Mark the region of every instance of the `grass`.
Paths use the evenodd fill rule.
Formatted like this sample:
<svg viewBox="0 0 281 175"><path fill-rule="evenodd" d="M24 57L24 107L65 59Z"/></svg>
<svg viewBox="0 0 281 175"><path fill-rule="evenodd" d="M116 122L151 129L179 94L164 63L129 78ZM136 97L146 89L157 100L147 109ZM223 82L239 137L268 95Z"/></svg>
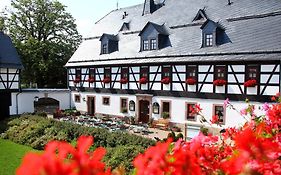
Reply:
<svg viewBox="0 0 281 175"><path fill-rule="evenodd" d="M32 151L37 151L30 147L17 144L8 140L0 139L0 175L14 175L17 168L21 163L22 158L23 158L26 153Z"/></svg>

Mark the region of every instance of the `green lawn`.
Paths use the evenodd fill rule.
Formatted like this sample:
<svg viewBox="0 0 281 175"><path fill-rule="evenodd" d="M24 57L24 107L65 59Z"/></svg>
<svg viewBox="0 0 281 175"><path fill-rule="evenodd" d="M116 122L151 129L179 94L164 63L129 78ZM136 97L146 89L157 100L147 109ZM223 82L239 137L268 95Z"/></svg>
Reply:
<svg viewBox="0 0 281 175"><path fill-rule="evenodd" d="M0 139L0 175L14 175L17 168L21 163L21 161L23 157L27 152L32 151L36 151L29 147L17 144L8 140Z"/></svg>

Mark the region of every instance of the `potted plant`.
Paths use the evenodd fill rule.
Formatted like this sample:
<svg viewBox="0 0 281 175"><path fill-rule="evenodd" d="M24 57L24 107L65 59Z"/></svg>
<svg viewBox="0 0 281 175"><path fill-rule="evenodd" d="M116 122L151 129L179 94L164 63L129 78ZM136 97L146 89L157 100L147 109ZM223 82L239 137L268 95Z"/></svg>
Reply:
<svg viewBox="0 0 281 175"><path fill-rule="evenodd" d="M121 109L122 114L123 113L127 113L128 112L127 107L126 109L125 107Z"/></svg>
<svg viewBox="0 0 281 175"><path fill-rule="evenodd" d="M162 118L164 119L168 119L170 116L169 112L162 112Z"/></svg>
<svg viewBox="0 0 281 175"><path fill-rule="evenodd" d="M74 84L80 83L81 79L78 77L79 78L75 78L73 82L76 83Z"/></svg>
<svg viewBox="0 0 281 175"><path fill-rule="evenodd" d="M213 81L213 85L218 86L222 86L227 84L226 80L221 79L217 79Z"/></svg>
<svg viewBox="0 0 281 175"><path fill-rule="evenodd" d="M140 84L146 84L147 82L147 77L141 77L139 81Z"/></svg>
<svg viewBox="0 0 281 175"><path fill-rule="evenodd" d="M103 83L110 83L110 78L109 77L105 77L103 80Z"/></svg>
<svg viewBox="0 0 281 175"><path fill-rule="evenodd" d="M94 83L95 81L96 80L92 77L89 77L88 82L90 83Z"/></svg>
<svg viewBox="0 0 281 175"><path fill-rule="evenodd" d="M189 85L195 85L197 81L195 80L197 79L192 78L188 78L188 80L187 78L185 82Z"/></svg>
<svg viewBox="0 0 281 175"><path fill-rule="evenodd" d="M166 77L162 79L161 82L163 84L169 84L170 82L170 78L168 77Z"/></svg>
<svg viewBox="0 0 281 175"><path fill-rule="evenodd" d="M127 84L128 83L128 79L126 78L121 78L119 82L122 84Z"/></svg>
<svg viewBox="0 0 281 175"><path fill-rule="evenodd" d="M257 81L255 79L251 79L249 80L245 82L244 81L244 86L247 87L255 87L257 85Z"/></svg>

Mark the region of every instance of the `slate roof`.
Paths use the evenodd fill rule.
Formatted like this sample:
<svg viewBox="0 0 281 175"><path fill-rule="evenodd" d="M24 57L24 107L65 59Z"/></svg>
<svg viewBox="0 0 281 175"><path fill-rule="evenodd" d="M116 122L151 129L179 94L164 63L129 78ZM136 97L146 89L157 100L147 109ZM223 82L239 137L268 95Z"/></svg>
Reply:
<svg viewBox="0 0 281 175"><path fill-rule="evenodd" d="M5 34L2 32L0 32L0 68L12 68L21 69L23 68L22 63L18 54L9 36Z"/></svg>
<svg viewBox="0 0 281 175"><path fill-rule="evenodd" d="M159 62L220 61L265 60L280 60L281 56L281 32L280 28L281 20L281 0L231 0L233 3L229 6L227 0L166 0L165 5L153 13L142 16L143 4L120 9L112 11L96 23L89 37L85 39L65 66L77 66L127 64L137 63L142 64L155 62ZM161 26L163 23L168 30L171 46L159 50L145 51L140 52L140 41L139 34L149 21ZM199 28L203 25L202 21L192 21L195 17L200 9L204 9L204 12L209 20L216 22L225 29L229 42L218 46L202 48L202 30ZM104 33L118 35L119 41L119 50L110 54L106 54L100 55L100 43L99 38ZM130 30L123 32L119 31L124 22L130 22ZM125 11L129 15L124 19L121 18Z"/></svg>

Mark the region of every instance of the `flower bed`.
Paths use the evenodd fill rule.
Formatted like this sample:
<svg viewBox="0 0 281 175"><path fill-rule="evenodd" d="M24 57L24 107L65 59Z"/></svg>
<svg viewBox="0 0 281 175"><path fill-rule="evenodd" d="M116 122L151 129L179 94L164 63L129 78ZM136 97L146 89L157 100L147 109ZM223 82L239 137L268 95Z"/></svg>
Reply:
<svg viewBox="0 0 281 175"><path fill-rule="evenodd" d="M250 79L252 80L249 80L245 82L244 81L244 86L247 87L255 87L257 85L257 81L254 79Z"/></svg>
<svg viewBox="0 0 281 175"><path fill-rule="evenodd" d="M193 78L188 78L185 82L187 83L185 84L191 85L195 85L197 83L195 79Z"/></svg>

